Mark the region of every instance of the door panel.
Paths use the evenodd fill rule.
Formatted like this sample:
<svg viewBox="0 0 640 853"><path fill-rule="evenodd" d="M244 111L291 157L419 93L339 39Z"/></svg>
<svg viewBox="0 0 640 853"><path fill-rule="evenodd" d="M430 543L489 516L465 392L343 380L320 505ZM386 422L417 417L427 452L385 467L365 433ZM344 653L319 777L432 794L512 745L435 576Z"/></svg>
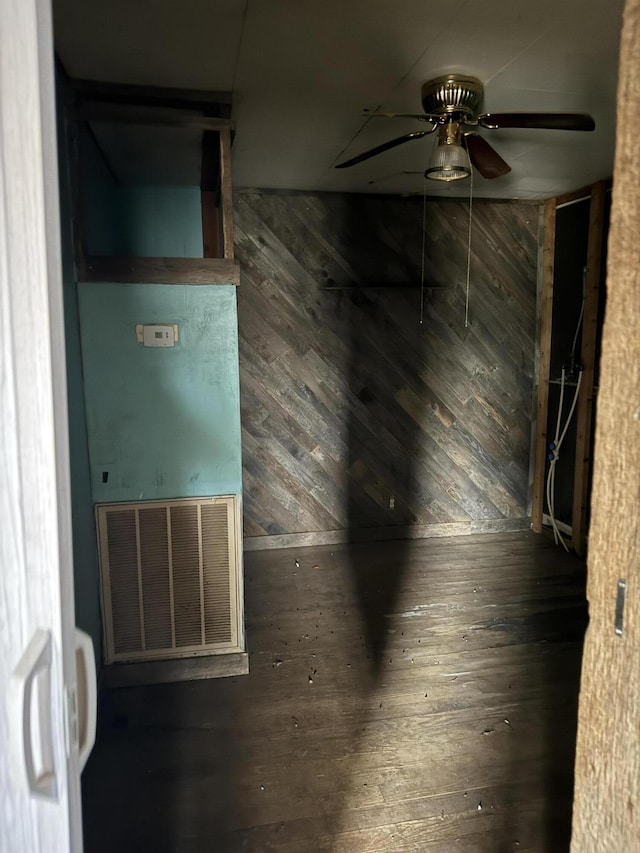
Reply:
<svg viewBox="0 0 640 853"><path fill-rule="evenodd" d="M640 130L640 78L637 73L640 50L640 0L627 0L622 34L618 105L617 144L608 254L607 301L603 335L596 426L593 493L588 562L588 590L590 622L585 642L580 699L572 846L573 853L617 853L640 850L640 334L640 242L640 168L637 157L637 141Z"/></svg>
<svg viewBox="0 0 640 853"><path fill-rule="evenodd" d="M0 574L0 754L7 755L12 734L13 772L8 761L0 761L0 851L78 851L82 850L78 754L75 731L68 731L67 707L76 704L76 645L73 604L69 472L60 261L52 30L48 0L0 0L0 289ZM29 680L29 643L44 634L48 636L48 658L40 659L39 677ZM24 717L16 712L15 701L23 712L30 688L34 707L49 708L48 716L29 716L32 734L9 726ZM34 798L25 783L29 775L44 778L48 769L54 775ZM25 744L34 761L30 768L24 761Z"/></svg>

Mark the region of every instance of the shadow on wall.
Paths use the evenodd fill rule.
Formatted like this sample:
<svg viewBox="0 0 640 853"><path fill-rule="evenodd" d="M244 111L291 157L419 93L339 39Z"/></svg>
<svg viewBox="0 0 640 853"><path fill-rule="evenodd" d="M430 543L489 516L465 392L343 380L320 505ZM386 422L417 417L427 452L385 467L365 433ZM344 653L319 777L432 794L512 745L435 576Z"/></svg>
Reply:
<svg viewBox="0 0 640 853"><path fill-rule="evenodd" d="M420 317L422 297L420 266L420 207L411 204L413 216L399 215L402 201L393 212L394 201L387 200L381 205L353 196L346 198L336 233L344 266L355 273L353 278L344 275L331 281L331 287L342 288L327 294L335 303L336 314L344 316L346 330L348 417L346 428L347 526L354 539L365 542L374 537L378 528L398 527L393 565L365 564L354 558L351 568L364 634L367 665L360 675L365 681L370 678L374 689L389 639L397 598L401 589L411 543L402 536L402 529L434 517L424 504L429 482L420 483L421 464L420 439L420 417L406 401L420 398L420 369L425 368L425 350Z"/></svg>
<svg viewBox="0 0 640 853"><path fill-rule="evenodd" d="M380 709L389 702L384 690L407 663L403 646L411 644L401 636L399 614L405 580L410 570L412 543L405 535L412 525L467 519L466 511L450 502L446 480L436 482L437 456L425 464L425 449L432 440L425 404L442 414L449 427L456 419L423 379L430 371L427 337L431 301L435 295L433 268L422 269L423 205L415 200L361 198L350 195L344 203L344 219L337 230L348 269L356 271L356 279L334 282L349 289L335 291L336 312L346 315L348 357L347 486L347 519L353 540L374 543L379 527L396 541L382 551L383 559L372 559L371 549L352 548L348 555L362 631L362 652L354 667L358 712L354 715L349 750L352 755L366 754L375 744L386 745L381 726L388 726L388 746L393 753L404 748L394 716L385 723L379 721ZM350 768L342 782L344 814L337 816L335 851L341 849L337 834L348 825L348 809L353 807L363 766L371 769L365 774L374 784L385 775L377 769L379 763L359 760L345 764ZM437 232L437 223L425 220L426 228ZM428 577L429 565L420 569ZM446 495L439 505L438 493Z"/></svg>
<svg viewBox="0 0 640 853"><path fill-rule="evenodd" d="M401 528L412 525L511 518L526 515L529 418L533 348L533 308L519 289L528 285L514 262L532 256L531 247L511 246L512 255L496 253L491 218L481 214L477 238L483 247L474 258L469 327L465 327L465 244L457 219L466 220L463 204L428 205L425 221L427 236L424 289L420 271L421 205L400 201L414 216L393 215L393 201L387 198L378 210L375 200L352 197L345 203L346 217L338 229L348 268L359 272L358 280L344 283L350 290L335 290L336 310L346 315L348 350L348 525L356 541L376 541L376 527L398 526L398 538L384 560L372 559L355 547L351 553L351 576L357 597L363 633L363 653L353 672L360 711L353 723L350 755L366 754L381 737L378 703L407 663L399 634L405 578L431 578L433 570L430 564L412 565L412 543ZM512 623L507 615L486 631L504 630L525 657L529 645L541 651L545 684L577 684L586 611L580 602L567 611L542 607L527 618ZM514 791L521 791L523 771L532 756L519 737L506 739L495 760L508 769L500 777L511 782L496 796L498 812L489 834L495 851L512 851L523 828L522 805ZM571 815L567 799L573 763L565 754L533 789L544 817L538 832L550 849L564 849L569 840ZM535 707L529 722L540 756L558 755L575 739L577 695L559 701L552 695ZM444 791L461 791L473 775L472 765L453 761L444 769L437 758L451 747L447 741L425 745L414 740L413 747L433 769L431 779ZM411 607L453 607L453 587L445 585L445 598L433 601L428 593ZM357 799L358 773L341 780L346 809ZM538 578L527 592L537 604L537 587L544 586L543 596L568 579ZM575 651L557 659L544 643L576 642ZM389 720L389 746L412 748ZM372 233L383 240L372 253ZM442 591L441 578L432 577L432 586ZM455 707L465 707L463 687ZM344 829L343 817L337 818L335 829ZM509 706L502 712L508 727ZM479 255L486 265L478 270ZM425 781L424 766L417 773Z"/></svg>

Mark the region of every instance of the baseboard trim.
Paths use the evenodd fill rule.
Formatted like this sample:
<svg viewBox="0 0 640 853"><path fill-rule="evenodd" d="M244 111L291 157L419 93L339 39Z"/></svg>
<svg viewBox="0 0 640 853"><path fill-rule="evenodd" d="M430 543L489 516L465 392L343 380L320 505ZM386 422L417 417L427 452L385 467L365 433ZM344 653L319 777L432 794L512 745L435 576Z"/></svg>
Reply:
<svg viewBox="0 0 640 853"><path fill-rule="evenodd" d="M324 531L262 536L245 538L243 543L245 552L273 549L292 548L400 539L420 539L470 535L475 534L516 532L530 529L531 517L443 523L363 529Z"/></svg>
<svg viewBox="0 0 640 853"><path fill-rule="evenodd" d="M115 688L137 686L152 684L197 680L244 675L249 673L249 665L248 652L200 656L170 660L160 660L131 663L117 663L104 666L100 676L101 688Z"/></svg>

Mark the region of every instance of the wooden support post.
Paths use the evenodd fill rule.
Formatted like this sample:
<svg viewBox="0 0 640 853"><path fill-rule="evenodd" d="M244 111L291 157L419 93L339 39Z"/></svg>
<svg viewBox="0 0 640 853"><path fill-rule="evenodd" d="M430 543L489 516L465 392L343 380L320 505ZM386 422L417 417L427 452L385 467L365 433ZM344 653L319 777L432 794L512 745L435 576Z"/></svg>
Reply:
<svg viewBox="0 0 640 853"><path fill-rule="evenodd" d="M593 186L591 195L584 311L582 330L581 363L583 368L580 392L577 405L577 427L572 526L572 544L578 555L585 552L591 459L595 359L596 355L597 329L602 257L605 192L605 182L601 181Z"/></svg>
<svg viewBox="0 0 640 853"><path fill-rule="evenodd" d="M542 530L542 519L544 508L545 482L545 463L547 452L547 430L552 321L556 226L556 199L548 199L544 205L543 248L539 342L539 360L534 464L533 477L532 512L532 529L539 534Z"/></svg>
<svg viewBox="0 0 640 853"><path fill-rule="evenodd" d="M233 259L234 253L233 216L231 170L231 135L228 127L220 130L220 150L221 184L222 227L223 241L223 257L227 259Z"/></svg>

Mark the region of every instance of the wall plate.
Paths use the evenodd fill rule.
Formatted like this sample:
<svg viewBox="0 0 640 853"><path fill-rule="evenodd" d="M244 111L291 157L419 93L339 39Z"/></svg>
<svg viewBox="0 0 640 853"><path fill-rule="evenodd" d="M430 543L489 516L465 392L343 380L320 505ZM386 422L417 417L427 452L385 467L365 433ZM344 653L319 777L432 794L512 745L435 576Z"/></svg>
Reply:
<svg viewBox="0 0 640 853"><path fill-rule="evenodd" d="M136 341L146 347L173 347L179 340L178 324L136 324Z"/></svg>

